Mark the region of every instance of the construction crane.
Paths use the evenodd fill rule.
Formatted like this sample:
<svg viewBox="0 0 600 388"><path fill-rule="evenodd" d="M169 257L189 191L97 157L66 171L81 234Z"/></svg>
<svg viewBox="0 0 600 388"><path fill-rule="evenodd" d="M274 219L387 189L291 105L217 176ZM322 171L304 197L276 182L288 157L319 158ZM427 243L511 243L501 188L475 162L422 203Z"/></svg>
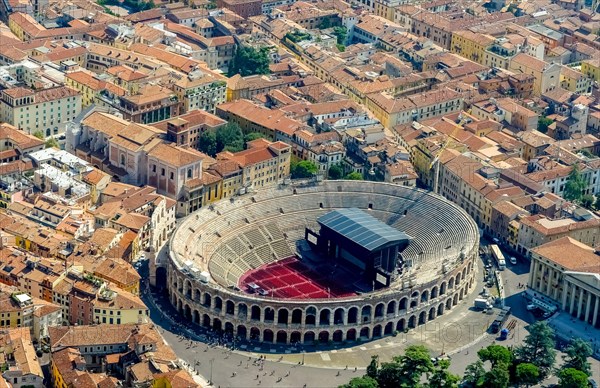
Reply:
<svg viewBox="0 0 600 388"><path fill-rule="evenodd" d="M459 129L462 129L462 125L464 124L465 120L461 112L458 117L459 121L457 126L448 137L431 162L429 166L429 172L435 167L433 185L433 190L435 194L438 194L438 186L440 166L439 165L441 156L444 151L448 146L453 138L456 134Z"/></svg>

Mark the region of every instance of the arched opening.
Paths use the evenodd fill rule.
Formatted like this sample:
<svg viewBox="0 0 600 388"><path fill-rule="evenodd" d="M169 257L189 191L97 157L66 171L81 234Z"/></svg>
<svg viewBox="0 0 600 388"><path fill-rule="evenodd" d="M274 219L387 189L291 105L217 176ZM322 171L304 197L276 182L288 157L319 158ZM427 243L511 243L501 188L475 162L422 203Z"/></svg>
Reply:
<svg viewBox="0 0 600 388"><path fill-rule="evenodd" d="M188 299L192 299L192 285L190 281L186 281L185 286L186 284L186 295Z"/></svg>
<svg viewBox="0 0 600 388"><path fill-rule="evenodd" d="M300 309L294 309L292 313L292 324L301 324L302 322L302 310Z"/></svg>
<svg viewBox="0 0 600 388"><path fill-rule="evenodd" d="M156 270L156 286L159 288L163 288L166 286L167 282L167 272L166 268L162 267L158 267Z"/></svg>
<svg viewBox="0 0 600 388"><path fill-rule="evenodd" d="M396 326L396 330L400 332L403 332L406 328L406 323L405 319L401 319L397 322Z"/></svg>
<svg viewBox="0 0 600 388"><path fill-rule="evenodd" d="M312 344L315 340L315 333L311 331L309 331L304 334L304 344L308 344L308 345Z"/></svg>
<svg viewBox="0 0 600 388"><path fill-rule="evenodd" d="M238 319L245 320L247 319L247 306L245 303L241 303L239 304L238 305Z"/></svg>
<svg viewBox="0 0 600 388"><path fill-rule="evenodd" d="M200 290L196 289L194 292L194 301L199 302L201 301L201 294Z"/></svg>
<svg viewBox="0 0 600 388"><path fill-rule="evenodd" d="M319 325L329 325L330 323L330 310L328 309L324 309L320 311L319 321Z"/></svg>
<svg viewBox="0 0 600 388"><path fill-rule="evenodd" d="M226 314L233 315L234 315L235 307L234 302L229 300L227 301L226 302Z"/></svg>
<svg viewBox="0 0 600 388"><path fill-rule="evenodd" d="M438 287L436 286L434 286L431 291L431 297L432 299L437 298L438 294Z"/></svg>
<svg viewBox="0 0 600 388"><path fill-rule="evenodd" d="M388 322L385 327L384 332L385 335L393 334L392 333L394 329L394 325L393 322Z"/></svg>
<svg viewBox="0 0 600 388"><path fill-rule="evenodd" d="M467 272L467 268L463 268L462 274L462 278L464 281Z"/></svg>
<svg viewBox="0 0 600 388"><path fill-rule="evenodd" d="M204 295L204 299L203 304L205 307L210 308L211 306L211 298L210 294L206 293Z"/></svg>
<svg viewBox="0 0 600 388"><path fill-rule="evenodd" d="M315 325L316 323L316 308L312 306L311 306L306 309L305 320L305 324L308 325Z"/></svg>
<svg viewBox="0 0 600 388"><path fill-rule="evenodd" d="M458 273L456 276L456 278L455 283L457 287L460 284L461 280L461 273Z"/></svg>
<svg viewBox="0 0 600 388"><path fill-rule="evenodd" d="M396 310L396 301L390 301L387 306L386 314L389 315L395 314Z"/></svg>
<svg viewBox="0 0 600 388"><path fill-rule="evenodd" d="M274 337L273 331L269 329L267 329L263 331L263 342L272 343L273 343Z"/></svg>
<svg viewBox="0 0 600 388"><path fill-rule="evenodd" d="M435 316L436 311L435 307L433 307L429 310L428 319L428 320L432 320L435 319L436 315Z"/></svg>
<svg viewBox="0 0 600 388"><path fill-rule="evenodd" d="M199 310L194 310L193 315L193 321L194 323L199 325L200 323L200 315L198 311Z"/></svg>
<svg viewBox="0 0 600 388"><path fill-rule="evenodd" d="M260 331L258 328L254 327L253 326L250 330L250 340L257 341L261 340L260 339Z"/></svg>
<svg viewBox="0 0 600 388"><path fill-rule="evenodd" d="M452 289L454 286L454 278L451 278L448 282L448 289Z"/></svg>
<svg viewBox="0 0 600 388"><path fill-rule="evenodd" d="M443 282L440 287L440 295L444 295L446 292L446 282Z"/></svg>
<svg viewBox="0 0 600 388"><path fill-rule="evenodd" d="M437 316L443 315L444 311L444 304L442 303L438 305L437 312Z"/></svg>
<svg viewBox="0 0 600 388"><path fill-rule="evenodd" d="M284 308L282 308L278 310L278 315L277 322L278 324L287 325L288 317L288 310Z"/></svg>
<svg viewBox="0 0 600 388"><path fill-rule="evenodd" d="M203 314L202 322L202 326L207 328L211 326L211 320L208 314Z"/></svg>
<svg viewBox="0 0 600 388"><path fill-rule="evenodd" d="M221 298L217 296L214 301L215 303L214 310L218 312L220 312L222 309L222 300Z"/></svg>
<svg viewBox="0 0 600 388"><path fill-rule="evenodd" d="M222 324L220 320L221 319L215 318L213 320L213 330L217 331L218 332L222 331Z"/></svg>
<svg viewBox="0 0 600 388"><path fill-rule="evenodd" d="M413 315L409 318L408 323L408 328L411 329L415 328L416 327L417 319L415 315Z"/></svg>
<svg viewBox="0 0 600 388"><path fill-rule="evenodd" d="M335 310L334 315L334 324L340 324L340 325L344 323L344 310L341 308L339 308Z"/></svg>
<svg viewBox="0 0 600 388"><path fill-rule="evenodd" d="M269 307L267 307L265 308L264 317L264 321L267 322L273 322L274 320L274 316L275 312L273 308Z"/></svg>
<svg viewBox="0 0 600 388"><path fill-rule="evenodd" d="M382 329L381 325L376 325L373 329L373 338L376 338L381 337L382 333Z"/></svg>
<svg viewBox="0 0 600 388"><path fill-rule="evenodd" d="M418 303L417 300L411 300L410 306L411 308L415 308L416 307Z"/></svg>
<svg viewBox="0 0 600 388"><path fill-rule="evenodd" d="M456 306L458 302L458 294L455 294L453 298L453 306Z"/></svg>
<svg viewBox="0 0 600 388"><path fill-rule="evenodd" d="M228 336L233 336L234 327L232 323L230 322L226 322L225 325L225 334Z"/></svg>
<svg viewBox="0 0 600 388"><path fill-rule="evenodd" d="M290 338L290 342L291 344L295 344L301 342L301 333L297 331L295 331L291 333Z"/></svg>
<svg viewBox="0 0 600 388"><path fill-rule="evenodd" d="M329 332L325 331L321 331L319 334L319 342L322 343L327 343L329 340Z"/></svg>
<svg viewBox="0 0 600 388"><path fill-rule="evenodd" d="M409 299L405 297L401 299L399 303L399 309L400 311L408 309L407 308L408 300Z"/></svg>
<svg viewBox="0 0 600 388"><path fill-rule="evenodd" d="M261 314L261 310L259 306L258 306L255 305L251 307L251 320L258 321L260 321Z"/></svg>
<svg viewBox="0 0 600 388"><path fill-rule="evenodd" d="M277 343L282 344L286 344L287 342L287 334L285 331L281 330L277 332L276 341Z"/></svg>
<svg viewBox="0 0 600 388"><path fill-rule="evenodd" d="M384 309L385 307L383 303L380 303L376 305L375 310L375 318L382 318L384 315Z"/></svg>
<svg viewBox="0 0 600 388"><path fill-rule="evenodd" d="M415 299L419 297L419 293L418 291L414 291L411 295L412 296L410 297Z"/></svg>
<svg viewBox="0 0 600 388"><path fill-rule="evenodd" d="M192 315L190 306L186 304L185 306L184 315L184 316L186 320L190 320L192 319Z"/></svg>
<svg viewBox="0 0 600 388"><path fill-rule="evenodd" d="M361 311L361 322L364 323L370 323L371 321L371 306L369 305L364 305Z"/></svg>
<svg viewBox="0 0 600 388"><path fill-rule="evenodd" d="M341 330L337 330L333 333L332 338L332 340L335 342L342 342L343 340L343 333Z"/></svg>
<svg viewBox="0 0 600 388"><path fill-rule="evenodd" d="M358 309L357 307L351 307L348 311L347 323L350 324L355 323L353 324L357 323Z"/></svg>
<svg viewBox="0 0 600 388"><path fill-rule="evenodd" d="M242 325L238 325L237 330L237 337L241 340L246 340L247 338L247 331L246 327Z"/></svg>
<svg viewBox="0 0 600 388"><path fill-rule="evenodd" d="M347 332L346 336L346 340L349 341L355 341L356 339L356 330L354 329L349 329Z"/></svg>
<svg viewBox="0 0 600 388"><path fill-rule="evenodd" d="M450 298L446 300L446 310L450 310L452 307L452 299Z"/></svg>
<svg viewBox="0 0 600 388"><path fill-rule="evenodd" d="M370 338L369 333L370 335L370 329L367 327L363 327L360 332L360 337L363 338L368 339Z"/></svg>
<svg viewBox="0 0 600 388"><path fill-rule="evenodd" d="M422 292L421 297L421 302L423 303L428 301L429 294L430 293L426 290Z"/></svg>
<svg viewBox="0 0 600 388"><path fill-rule="evenodd" d="M427 312L423 311L419 314L419 320L418 324L421 325L425 324L427 320L426 319L426 313Z"/></svg>

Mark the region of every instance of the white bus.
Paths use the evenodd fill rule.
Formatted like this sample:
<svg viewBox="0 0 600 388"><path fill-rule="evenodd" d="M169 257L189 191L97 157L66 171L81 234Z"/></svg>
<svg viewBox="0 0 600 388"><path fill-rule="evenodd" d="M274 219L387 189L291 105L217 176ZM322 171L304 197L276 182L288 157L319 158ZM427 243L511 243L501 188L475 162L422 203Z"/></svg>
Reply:
<svg viewBox="0 0 600 388"><path fill-rule="evenodd" d="M492 255L496 261L499 270L503 271L506 267L506 262L504 256L501 251L497 244L493 244L491 245L490 246L490 250Z"/></svg>

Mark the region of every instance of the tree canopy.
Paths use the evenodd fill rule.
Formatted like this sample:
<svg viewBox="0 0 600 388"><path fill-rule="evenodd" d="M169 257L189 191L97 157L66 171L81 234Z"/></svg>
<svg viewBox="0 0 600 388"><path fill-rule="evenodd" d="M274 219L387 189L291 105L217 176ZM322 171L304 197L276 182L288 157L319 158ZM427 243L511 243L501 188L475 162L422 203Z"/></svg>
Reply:
<svg viewBox="0 0 600 388"><path fill-rule="evenodd" d="M548 118L544 116L540 116L538 120L538 126L537 128L539 132L546 133L548 130L548 126L552 124L553 122L553 120Z"/></svg>
<svg viewBox="0 0 600 388"><path fill-rule="evenodd" d="M345 26L337 26L333 28L332 34L336 37L337 43L337 44L341 45L345 45L346 44L347 34L347 30Z"/></svg>
<svg viewBox="0 0 600 388"><path fill-rule="evenodd" d="M453 388L457 387L460 377L449 372L450 361L446 360L441 360L435 368L428 382L428 388Z"/></svg>
<svg viewBox="0 0 600 388"><path fill-rule="evenodd" d="M593 353L591 346L585 341L580 338L576 338L568 345L565 351L565 355L562 356L564 363L560 369L565 369L572 368L580 371L584 373L588 376L591 376L591 367L588 359Z"/></svg>
<svg viewBox="0 0 600 388"><path fill-rule="evenodd" d="M344 179L349 180L362 180L363 178L363 177L360 173L356 172L351 172L345 176Z"/></svg>
<svg viewBox="0 0 600 388"><path fill-rule="evenodd" d="M563 197L569 201L580 201L584 194L587 185L582 175L578 164L575 164L572 169L570 173L566 183Z"/></svg>
<svg viewBox="0 0 600 388"><path fill-rule="evenodd" d="M270 62L268 50L266 47L258 49L251 47L247 47L240 46L236 50L232 59L229 64L228 77L238 74L242 76L246 76L258 74L269 74L270 72L269 66Z"/></svg>
<svg viewBox="0 0 600 388"><path fill-rule="evenodd" d="M563 388L588 388L588 376L583 372L573 368L566 368L561 370L558 374L559 382L558 387Z"/></svg>
<svg viewBox="0 0 600 388"><path fill-rule="evenodd" d="M477 361L473 363L468 365L465 370L465 375L464 373L463 381L470 387L477 387L482 385L484 378L485 374L485 370L483 366L483 362L481 360L477 360Z"/></svg>
<svg viewBox="0 0 600 388"><path fill-rule="evenodd" d="M216 144L217 152L224 150L234 152L238 152L244 149L244 136L238 124L233 122L229 122L223 126L218 128L216 132Z"/></svg>
<svg viewBox="0 0 600 388"><path fill-rule="evenodd" d="M37 138L44 141L45 137L42 131L38 130L39 131L35 131L32 135Z"/></svg>
<svg viewBox="0 0 600 388"><path fill-rule="evenodd" d="M341 388L378 388L379 386L376 380L371 377L367 376L364 376L360 377L356 377L352 379L351 379L349 383L341 386Z"/></svg>
<svg viewBox="0 0 600 388"><path fill-rule="evenodd" d="M330 167L328 171L328 179L334 180L341 179L343 176L344 172L342 168L339 164L335 164Z"/></svg>
<svg viewBox="0 0 600 388"><path fill-rule="evenodd" d="M515 376L517 383L527 386L534 385L539 381L540 373L538 367L530 363L522 363L516 366Z"/></svg>
<svg viewBox="0 0 600 388"><path fill-rule="evenodd" d="M199 140L199 150L209 155L214 157L217 153L216 142L216 133L212 131L205 131L200 135Z"/></svg>
<svg viewBox="0 0 600 388"><path fill-rule="evenodd" d="M290 172L292 178L309 178L313 176L317 173L318 169L314 162L305 160L297 161L292 160L290 166Z"/></svg>
<svg viewBox="0 0 600 388"><path fill-rule="evenodd" d="M50 138L46 140L45 144L45 148L60 148L60 146L58 142L54 137L50 137Z"/></svg>
<svg viewBox="0 0 600 388"><path fill-rule="evenodd" d="M515 355L520 362L530 363L538 367L540 372L540 378L544 378L548 375L555 363L556 352L554 348L555 346L554 333L552 329L545 321L540 321L530 325L529 333L525 338L523 344L515 349Z"/></svg>
<svg viewBox="0 0 600 388"><path fill-rule="evenodd" d="M490 361L493 369L495 367L499 364L497 363L502 363L509 366L512 361L512 354L510 350L505 347L500 345L496 345L492 344L485 348L479 349L478 354L479 358L483 361Z"/></svg>

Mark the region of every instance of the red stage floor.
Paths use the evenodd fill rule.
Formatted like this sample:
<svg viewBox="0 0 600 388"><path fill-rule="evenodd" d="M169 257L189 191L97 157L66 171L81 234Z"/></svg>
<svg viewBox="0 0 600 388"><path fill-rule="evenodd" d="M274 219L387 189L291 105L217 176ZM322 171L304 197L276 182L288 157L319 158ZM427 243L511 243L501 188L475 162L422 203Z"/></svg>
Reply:
<svg viewBox="0 0 600 388"><path fill-rule="evenodd" d="M295 257L290 257L277 262L265 265L244 274L240 279L239 288L246 292L250 292L248 285L253 283L268 293L268 296L279 298L308 299L317 298L335 298L355 295L355 293L344 289L333 282L329 281L323 275L313 272L305 266Z"/></svg>

